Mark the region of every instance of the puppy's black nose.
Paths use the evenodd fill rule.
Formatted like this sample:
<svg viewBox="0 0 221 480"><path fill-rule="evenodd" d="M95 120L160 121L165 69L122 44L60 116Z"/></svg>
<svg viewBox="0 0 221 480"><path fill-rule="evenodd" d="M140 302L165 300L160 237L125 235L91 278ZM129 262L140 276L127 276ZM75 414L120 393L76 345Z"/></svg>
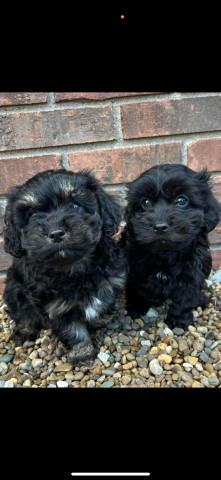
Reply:
<svg viewBox="0 0 221 480"><path fill-rule="evenodd" d="M59 243L58 242L64 241L63 240L63 239L65 235L65 231L62 229L59 229L51 231L48 235L51 240L51 241Z"/></svg>
<svg viewBox="0 0 221 480"><path fill-rule="evenodd" d="M159 231L165 231L168 227L169 225L166 223L159 223L153 226L154 230L161 232Z"/></svg>

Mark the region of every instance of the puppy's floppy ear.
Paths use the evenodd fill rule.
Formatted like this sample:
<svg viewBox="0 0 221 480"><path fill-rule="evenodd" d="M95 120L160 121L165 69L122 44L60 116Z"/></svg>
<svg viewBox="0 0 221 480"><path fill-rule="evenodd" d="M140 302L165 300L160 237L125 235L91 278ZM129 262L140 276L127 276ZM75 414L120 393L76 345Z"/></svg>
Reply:
<svg viewBox="0 0 221 480"><path fill-rule="evenodd" d="M211 186L209 185L210 175L206 169L205 169L198 173L198 178L205 184L207 184L207 189L206 194L207 200L206 205L204 208L204 229L208 232L212 231L215 228L219 221L221 212L221 206L214 196L211 189Z"/></svg>
<svg viewBox="0 0 221 480"><path fill-rule="evenodd" d="M103 224L103 233L112 237L116 233L121 220L121 207L113 197L113 196L107 193L104 189L99 183L97 179L91 175L88 180L87 187L94 191L96 198L97 198L99 211Z"/></svg>
<svg viewBox="0 0 221 480"><path fill-rule="evenodd" d="M13 219L12 204L10 200L9 200L7 204L4 219L5 223L4 234L4 250L8 253L9 253L13 256L17 257L21 257L22 255L22 251L20 238L20 234L18 228L17 229Z"/></svg>
<svg viewBox="0 0 221 480"><path fill-rule="evenodd" d="M115 234L120 223L121 219L120 207L112 196L105 191L101 186L97 190L96 194L100 211L100 213L103 223L103 230L106 235L112 236Z"/></svg>

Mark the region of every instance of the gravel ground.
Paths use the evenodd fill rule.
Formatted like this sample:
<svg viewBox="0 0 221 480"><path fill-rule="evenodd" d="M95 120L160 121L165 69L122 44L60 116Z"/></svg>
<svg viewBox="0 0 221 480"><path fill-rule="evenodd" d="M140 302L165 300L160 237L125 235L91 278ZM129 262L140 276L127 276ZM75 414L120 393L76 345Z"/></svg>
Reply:
<svg viewBox="0 0 221 480"><path fill-rule="evenodd" d="M113 315L104 317L105 326L99 329L91 335L98 352L97 357L91 366L74 366L68 362L66 352L62 344L52 335L51 330L41 330L39 338L35 341L27 341L21 346L17 346L9 339L15 323L7 314L0 296L0 387L9 388L140 388L221 388L221 270L213 271L207 282L207 294L210 300L209 306L203 310L199 307L193 311L195 321L194 326L189 326L187 331L177 328L170 330L164 322L167 309L167 305L154 309L150 309L145 317L132 320L125 310L124 297L119 303Z"/></svg>

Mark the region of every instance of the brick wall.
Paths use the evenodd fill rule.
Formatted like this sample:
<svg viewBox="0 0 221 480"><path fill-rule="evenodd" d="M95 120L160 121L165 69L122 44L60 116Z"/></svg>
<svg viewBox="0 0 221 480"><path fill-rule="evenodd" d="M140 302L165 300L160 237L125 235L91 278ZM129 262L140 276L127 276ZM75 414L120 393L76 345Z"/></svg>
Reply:
<svg viewBox="0 0 221 480"><path fill-rule="evenodd" d="M121 195L124 183L133 179L143 171L154 165L162 163L181 163L197 170L205 166L212 172L215 194L221 202L221 95L217 93L207 93L113 92L60 92L52 93L0 92L0 231L2 235L6 193L11 186L21 184L36 173L51 168L55 169L62 167L76 171L89 167L109 190L116 190ZM214 268L221 266L221 226L220 223L210 237ZM0 237L0 291L3 287L6 271L11 261L10 256L3 251L3 237Z"/></svg>

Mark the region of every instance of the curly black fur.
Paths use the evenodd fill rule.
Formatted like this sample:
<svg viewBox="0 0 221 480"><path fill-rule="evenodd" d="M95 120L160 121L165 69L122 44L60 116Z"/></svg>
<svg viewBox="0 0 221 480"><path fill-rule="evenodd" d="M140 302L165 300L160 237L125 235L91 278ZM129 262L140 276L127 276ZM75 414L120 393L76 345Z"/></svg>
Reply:
<svg viewBox="0 0 221 480"><path fill-rule="evenodd" d="M208 302L204 292L205 280L211 272L211 254L209 249L208 234L219 222L220 206L212 194L209 182L210 176L206 170L195 172L185 166L178 164L163 164L152 168L146 171L128 185L128 205L126 211L126 219L127 225L123 234L123 238L126 244L130 271L128 276L126 288L127 308L130 314L135 317L145 313L150 306L158 306L168 299L171 300L166 322L171 328L178 326L185 328L193 322L192 309L198 306L206 306Z"/></svg>
<svg viewBox="0 0 221 480"><path fill-rule="evenodd" d="M86 326L91 325L104 313L109 312L123 288L125 277L125 262L121 248L112 238L118 227L121 217L121 209L111 196L105 192L95 177L86 171L76 173L61 169L56 171L50 170L36 175L21 186L12 188L9 193L5 216L6 227L4 232L5 250L15 257L12 267L8 271L4 296L10 315L16 322L14 338L19 344L28 339L34 339L41 328L51 328L68 349L70 358L74 361L93 356L95 351Z"/></svg>

